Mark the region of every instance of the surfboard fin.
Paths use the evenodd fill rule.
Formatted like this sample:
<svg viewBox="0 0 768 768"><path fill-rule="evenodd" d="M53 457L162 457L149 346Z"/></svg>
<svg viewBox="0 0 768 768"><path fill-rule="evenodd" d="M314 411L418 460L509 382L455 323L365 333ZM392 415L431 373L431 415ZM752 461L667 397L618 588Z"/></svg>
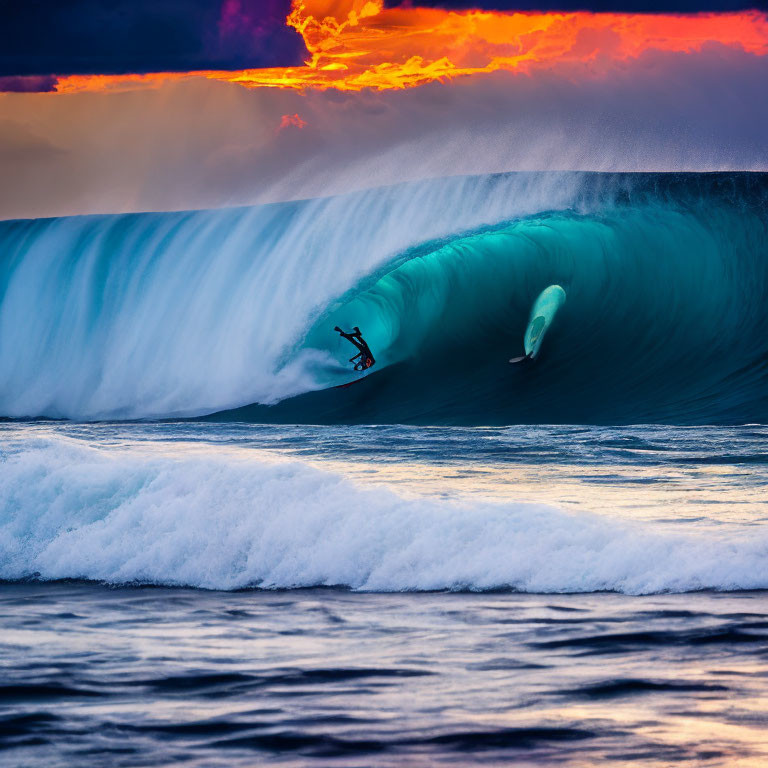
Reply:
<svg viewBox="0 0 768 768"><path fill-rule="evenodd" d="M509 364L515 364L520 363L526 361L532 361L533 359L532 355L528 354L520 357L516 357L509 360Z"/></svg>

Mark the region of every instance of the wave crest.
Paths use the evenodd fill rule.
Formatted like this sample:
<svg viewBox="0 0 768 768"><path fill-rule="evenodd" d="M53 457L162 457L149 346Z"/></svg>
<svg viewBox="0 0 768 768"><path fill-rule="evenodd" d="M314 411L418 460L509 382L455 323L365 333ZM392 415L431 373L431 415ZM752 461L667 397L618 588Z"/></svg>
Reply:
<svg viewBox="0 0 768 768"><path fill-rule="evenodd" d="M8 442L0 455L3 474L0 495L0 576L6 580L80 578L120 584L136 582L229 590L246 587L287 588L333 585L374 591L511 589L539 593L609 590L633 594L711 589L727 590L768 588L768 536L751 528L748 537L740 527L684 533L671 526L640 525L588 513L572 513L541 504L453 502L402 497L383 487L362 488L340 475L294 461L274 461L234 452L179 455L87 447L68 438L48 437Z"/></svg>

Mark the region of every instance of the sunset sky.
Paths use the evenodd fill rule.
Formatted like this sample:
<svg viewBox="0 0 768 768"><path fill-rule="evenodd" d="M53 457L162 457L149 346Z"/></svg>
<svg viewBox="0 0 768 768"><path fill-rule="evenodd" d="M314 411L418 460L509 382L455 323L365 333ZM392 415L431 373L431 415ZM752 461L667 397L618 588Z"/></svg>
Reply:
<svg viewBox="0 0 768 768"><path fill-rule="evenodd" d="M434 80L503 70L527 73L538 69L571 67L599 71L652 50L694 53L716 43L760 56L768 54L768 16L754 9L700 8L698 13L660 12L627 12L620 2L598 13L587 10L512 9L511 3L484 3L483 11L457 3L403 3L389 8L383 0L295 0L290 4L281 1L227 0L200 3L196 18L180 2L137 3L119 14L94 1L81 0L74 9L54 5L41 24L31 16L31 7L12 12L0 73L0 87L6 90L71 92L154 85L163 80L195 75L234 82L249 87L334 88L346 90L401 88L420 85Z"/></svg>
<svg viewBox="0 0 768 768"><path fill-rule="evenodd" d="M762 169L768 156L764 90L768 75L768 17L765 3L655 1L562 2L325 0L141 0L106 3L100 0L39 0L6 8L0 28L0 135L0 158L13 182L0 188L0 217L235 204L315 194L426 176L519 169L675 170Z"/></svg>

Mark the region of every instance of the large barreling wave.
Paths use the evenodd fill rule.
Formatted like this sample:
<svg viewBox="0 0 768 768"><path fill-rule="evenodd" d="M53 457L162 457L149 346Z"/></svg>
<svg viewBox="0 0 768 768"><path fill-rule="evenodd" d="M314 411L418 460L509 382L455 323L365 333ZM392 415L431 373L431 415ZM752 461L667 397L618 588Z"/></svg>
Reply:
<svg viewBox="0 0 768 768"><path fill-rule="evenodd" d="M766 174L617 174L539 173L441 179L372 190L331 198L231 209L0 222L0 416L99 419L199 417L261 421L457 424L558 423L731 423L768 421L768 181ZM508 359L525 354L523 340L534 301L550 285L562 286L565 298L532 363L509 365ZM375 367L356 375L346 360L356 351L332 330L359 326L377 359Z"/></svg>

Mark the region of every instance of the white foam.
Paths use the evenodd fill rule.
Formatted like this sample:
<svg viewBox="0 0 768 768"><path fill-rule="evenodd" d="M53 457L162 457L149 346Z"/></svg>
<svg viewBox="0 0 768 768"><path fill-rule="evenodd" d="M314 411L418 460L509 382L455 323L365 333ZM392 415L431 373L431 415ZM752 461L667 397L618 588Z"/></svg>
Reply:
<svg viewBox="0 0 768 768"><path fill-rule="evenodd" d="M360 487L338 474L295 461L277 461L224 451L167 453L88 447L67 438L55 436L21 440L0 448L0 578L16 580L36 575L43 579L80 578L119 583L135 581L228 590L253 585L275 588L344 585L354 589L377 591L510 588L532 592L570 592L612 590L633 594L713 588L722 590L768 588L768 534L758 529L699 530L688 534L664 525L650 527L587 513L572 513L548 506L521 503L493 504L404 498L385 487Z"/></svg>

